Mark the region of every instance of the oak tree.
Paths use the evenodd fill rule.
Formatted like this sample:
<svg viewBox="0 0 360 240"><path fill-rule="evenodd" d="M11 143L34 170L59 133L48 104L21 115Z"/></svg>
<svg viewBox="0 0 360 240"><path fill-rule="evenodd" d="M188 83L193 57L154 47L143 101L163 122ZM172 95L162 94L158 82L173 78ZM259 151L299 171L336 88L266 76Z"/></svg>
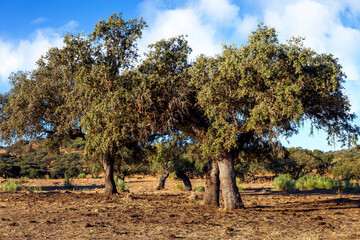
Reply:
<svg viewBox="0 0 360 240"><path fill-rule="evenodd" d="M329 143L333 142L335 138L343 143L355 144L359 128L350 123L356 117L350 110L350 104L343 92L344 74L338 60L330 54L319 54L303 45L302 40L294 38L284 44L279 42L275 29L260 24L258 29L251 34L246 45L239 47L235 45L224 45L222 53L215 57L200 57L192 69L192 84L197 90L197 106L203 111L211 124L203 135L202 144L204 152L209 153L217 158L211 173L215 176L219 173L225 208L234 209L244 207L235 181L234 160L239 150L255 142L276 146L280 136L289 137L298 132L300 126L306 121L310 121L312 128L325 130L329 136ZM239 139L247 140L239 145ZM219 184L213 180L211 184Z"/></svg>

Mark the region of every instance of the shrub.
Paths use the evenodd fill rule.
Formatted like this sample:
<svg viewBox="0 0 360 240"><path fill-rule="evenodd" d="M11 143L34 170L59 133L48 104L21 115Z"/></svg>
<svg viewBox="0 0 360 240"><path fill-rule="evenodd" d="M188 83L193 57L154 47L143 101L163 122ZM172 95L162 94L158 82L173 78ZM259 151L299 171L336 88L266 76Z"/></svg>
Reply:
<svg viewBox="0 0 360 240"><path fill-rule="evenodd" d="M289 174L282 174L280 175L274 179L274 189L277 190L287 190L285 191L295 190L295 180L293 180Z"/></svg>
<svg viewBox="0 0 360 240"><path fill-rule="evenodd" d="M175 189L181 191L185 191L185 186L182 184L175 183Z"/></svg>
<svg viewBox="0 0 360 240"><path fill-rule="evenodd" d="M124 181L121 179L120 179L115 175L114 179L116 186L119 191L129 191L129 183Z"/></svg>
<svg viewBox="0 0 360 240"><path fill-rule="evenodd" d="M204 186L196 186L194 189L195 192L204 192L205 190Z"/></svg>
<svg viewBox="0 0 360 240"><path fill-rule="evenodd" d="M19 186L16 182L15 180L9 180L4 183L5 184L0 185L0 190L4 192L11 192L13 193L17 191L17 189Z"/></svg>
<svg viewBox="0 0 360 240"><path fill-rule="evenodd" d="M84 173L80 173L78 176L79 179L82 179L86 177L86 174Z"/></svg>
<svg viewBox="0 0 360 240"><path fill-rule="evenodd" d="M358 182L351 182L351 181L347 179L348 180L339 181L341 180L336 181L336 189L337 189L342 192L350 192L359 193L360 191L360 187Z"/></svg>
<svg viewBox="0 0 360 240"><path fill-rule="evenodd" d="M301 177L296 181L296 187L301 190L305 190L322 189L334 189L336 186L336 182L332 179L328 177L319 175L312 176L310 175L306 175Z"/></svg>
<svg viewBox="0 0 360 240"><path fill-rule="evenodd" d="M73 189L73 186L69 177L70 176L65 176L64 185L65 189Z"/></svg>
<svg viewBox="0 0 360 240"><path fill-rule="evenodd" d="M243 190L243 187L239 184L242 182L241 178L236 178L236 183L238 187L238 190L241 191Z"/></svg>

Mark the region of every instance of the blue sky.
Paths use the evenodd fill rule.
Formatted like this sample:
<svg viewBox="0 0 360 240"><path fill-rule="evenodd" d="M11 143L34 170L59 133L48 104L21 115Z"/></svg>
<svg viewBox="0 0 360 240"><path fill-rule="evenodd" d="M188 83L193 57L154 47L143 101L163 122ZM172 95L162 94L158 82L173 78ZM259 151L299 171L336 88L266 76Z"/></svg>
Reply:
<svg viewBox="0 0 360 240"><path fill-rule="evenodd" d="M212 55L220 52L222 43L230 43L245 44L247 37L251 31L256 29L256 25L261 22L276 28L279 33L280 40L284 41L293 36L302 36L306 38L305 44L319 52L331 53L339 59L348 78L346 82L344 91L349 97L354 112L360 117L360 43L360 2L356 0L204 0L116 0L104 0L100 1L88 0L63 0L59 1L51 0L0 0L0 93L4 93L10 89L8 77L11 72L22 70L29 70L33 69L38 58L53 46L62 47L62 38L66 32L76 33L81 32L90 33L97 22L113 13L123 12L124 18L143 17L149 26L144 32L143 37L139 44L140 52L147 52L147 45L161 39L183 34L187 34L190 45L193 49L192 58L195 59L199 54ZM338 150L341 145L327 146L326 135L321 132L309 137L309 128L305 125L298 135L282 142L286 146L299 146L309 149L319 149L325 151ZM356 119L355 123L360 124L360 120Z"/></svg>

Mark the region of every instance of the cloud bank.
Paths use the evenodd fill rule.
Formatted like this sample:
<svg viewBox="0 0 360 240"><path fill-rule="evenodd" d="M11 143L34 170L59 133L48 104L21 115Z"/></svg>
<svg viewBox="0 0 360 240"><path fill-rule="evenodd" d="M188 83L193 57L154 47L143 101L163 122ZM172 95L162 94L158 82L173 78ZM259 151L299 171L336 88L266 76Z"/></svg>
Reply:
<svg viewBox="0 0 360 240"><path fill-rule="evenodd" d="M10 39L5 39L0 37L0 81L5 87L8 81L8 78L11 72L22 70L23 71L28 71L34 69L37 60L44 54L52 47L61 47L63 43L63 35L67 32L72 30L79 25L76 21L71 21L66 24L58 29L48 28L44 28L35 30L28 39L26 39L15 42Z"/></svg>

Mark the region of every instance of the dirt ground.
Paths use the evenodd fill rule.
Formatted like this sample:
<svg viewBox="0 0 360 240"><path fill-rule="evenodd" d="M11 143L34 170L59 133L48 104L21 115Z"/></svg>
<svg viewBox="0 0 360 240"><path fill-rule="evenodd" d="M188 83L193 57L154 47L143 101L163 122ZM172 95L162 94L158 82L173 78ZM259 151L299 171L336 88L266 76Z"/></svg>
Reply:
<svg viewBox="0 0 360 240"><path fill-rule="evenodd" d="M154 191L158 179L150 177L130 179L129 187L130 193L126 192L113 196L108 196L101 193L103 185L103 179L95 179L73 180L73 184L77 190L70 191L63 188L64 180L41 180L26 182L22 185L35 186L42 186L42 191L37 193L25 191L11 194L7 193L0 193L0 239L177 239L329 239L360 239L360 195L339 193L332 191L306 191L288 193L270 190L272 183L252 184L241 184L245 188L241 193L246 209L231 211L202 205L203 192L183 192L175 189L175 184L181 182L170 179L166 184L166 189L161 191ZM193 186L203 186L203 179L192 180Z"/></svg>

